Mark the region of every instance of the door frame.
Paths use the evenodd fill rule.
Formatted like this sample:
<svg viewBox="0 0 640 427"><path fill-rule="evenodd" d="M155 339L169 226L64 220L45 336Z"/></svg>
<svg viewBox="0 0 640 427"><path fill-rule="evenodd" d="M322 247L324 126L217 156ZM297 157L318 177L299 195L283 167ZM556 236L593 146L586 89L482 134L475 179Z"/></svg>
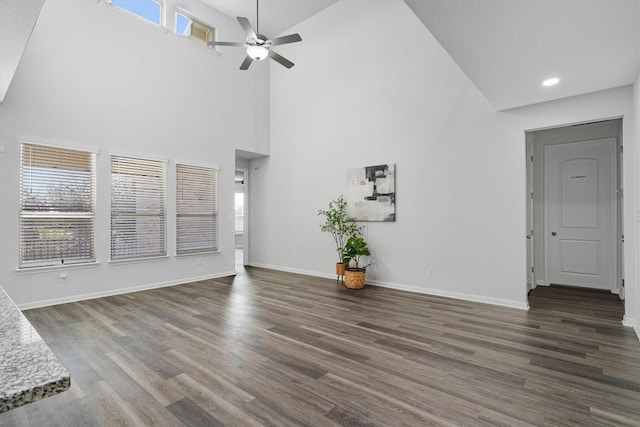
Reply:
<svg viewBox="0 0 640 427"><path fill-rule="evenodd" d="M527 293L536 287L534 268L535 263L534 252L534 206L533 202L534 198L533 175L533 161L534 157L533 148L533 142L527 133L525 140L526 148L526 178L527 182L526 191L526 234L527 268L526 272L527 276Z"/></svg>
<svg viewBox="0 0 640 427"><path fill-rule="evenodd" d="M582 141L615 138L616 144L613 166L615 183L614 190L617 195L617 201L615 205L614 224L613 230L616 250L613 259L616 281L612 287L611 292L619 295L624 300L624 256L623 189L622 168L623 162L622 117L614 117L600 120L525 131L526 175L526 195L527 199L526 220L526 237L532 241L526 241L527 261L527 293L537 286L547 286L551 284L546 280L544 238L545 219L544 204L544 157L540 155L544 150L544 145L552 145ZM557 132L557 136L540 138L536 136L548 132Z"/></svg>
<svg viewBox="0 0 640 427"><path fill-rule="evenodd" d="M237 167L237 165L233 171L241 171L243 174L243 182L244 180L243 189L244 208L243 225L243 265L245 266L249 265L249 256L250 252L249 235L250 231L249 226L249 214L250 210L249 201L249 193L250 189L249 180L249 169L244 167Z"/></svg>

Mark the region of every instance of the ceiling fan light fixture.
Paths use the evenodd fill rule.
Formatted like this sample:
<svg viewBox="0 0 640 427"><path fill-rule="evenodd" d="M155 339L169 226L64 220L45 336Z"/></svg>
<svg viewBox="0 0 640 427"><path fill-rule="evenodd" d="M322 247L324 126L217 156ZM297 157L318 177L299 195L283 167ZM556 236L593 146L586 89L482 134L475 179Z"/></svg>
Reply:
<svg viewBox="0 0 640 427"><path fill-rule="evenodd" d="M256 0L256 29L254 29L249 21L246 17L238 17L236 18L245 33L246 38L244 43L219 41L215 40L209 41L208 45L213 47L220 46L236 46L246 48L247 55L240 66L240 70L248 70L253 61L261 61L268 57L272 59L288 69L293 67L294 63L270 49L274 46L288 44L303 41L299 34L291 34L270 39L259 33L259 29L258 0Z"/></svg>
<svg viewBox="0 0 640 427"><path fill-rule="evenodd" d="M254 45L247 47L247 55L254 59L255 60L259 61L265 59L269 54L269 53L268 49L262 46L258 45Z"/></svg>

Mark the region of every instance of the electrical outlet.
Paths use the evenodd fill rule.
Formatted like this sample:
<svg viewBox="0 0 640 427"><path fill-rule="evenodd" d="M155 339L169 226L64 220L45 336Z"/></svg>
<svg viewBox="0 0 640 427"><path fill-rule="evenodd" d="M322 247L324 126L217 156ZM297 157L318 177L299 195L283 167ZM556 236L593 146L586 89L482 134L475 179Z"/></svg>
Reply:
<svg viewBox="0 0 640 427"><path fill-rule="evenodd" d="M59 275L59 280L65 282L66 280L67 282L68 276L66 272L60 272Z"/></svg>
<svg viewBox="0 0 640 427"><path fill-rule="evenodd" d="M435 276L435 268L436 267L430 266L428 268L428 275L431 276Z"/></svg>

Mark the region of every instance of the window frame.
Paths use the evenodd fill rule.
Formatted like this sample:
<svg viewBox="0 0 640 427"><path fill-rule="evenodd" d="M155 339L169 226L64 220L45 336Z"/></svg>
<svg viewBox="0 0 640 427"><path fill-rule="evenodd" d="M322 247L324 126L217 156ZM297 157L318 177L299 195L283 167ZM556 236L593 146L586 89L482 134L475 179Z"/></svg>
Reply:
<svg viewBox="0 0 640 427"><path fill-rule="evenodd" d="M234 231L235 235L243 235L245 230L244 231L245 214L244 216L245 208L244 204L245 200L245 192L234 192ZM238 216L235 212L236 207L237 209L238 195L242 195L241 200L242 198L242 208L243 214ZM241 230L238 230L237 223L238 219L242 219L242 226Z"/></svg>
<svg viewBox="0 0 640 427"><path fill-rule="evenodd" d="M189 39L201 45L208 46L209 41L214 41L216 38L216 28L200 19L196 18L188 12L180 8L176 8L175 13L175 22L173 32L177 35L184 38ZM181 15L189 19L191 26L196 25L200 27L203 27L210 31L210 37L206 40L202 38L195 36L191 32L188 36L177 32L178 19L178 15Z"/></svg>
<svg viewBox="0 0 640 427"><path fill-rule="evenodd" d="M151 259L164 258L168 257L167 240L167 166L168 160L152 156L148 156L124 153L111 153L110 158L110 186L111 190L110 205L110 263L133 262ZM160 166L160 174L159 178L161 182L156 189L157 194L161 196L162 208L160 213L154 215L149 213L145 214L141 213L137 210L131 213L125 213L121 210L118 212L114 207L114 199L117 195L114 186L114 159L125 159L130 162L140 161ZM161 219L161 232L157 236L161 244L161 251L153 252L143 252L138 255L119 255L113 256L119 252L114 246L114 216L116 212L115 218L121 219L128 218L156 217ZM129 175L132 177L140 177L141 175L118 173L115 175ZM136 253L141 250L136 239ZM135 201L136 203L140 200L136 197ZM135 184L138 183L134 178Z"/></svg>
<svg viewBox="0 0 640 427"><path fill-rule="evenodd" d="M165 0L149 0L159 5L159 12L158 23L142 15L124 7L118 4L114 3L114 0L107 0L108 4L113 7L117 10L122 11L130 16L134 16L144 22L152 24L159 27L165 27L165 9L166 7Z"/></svg>
<svg viewBox="0 0 640 427"><path fill-rule="evenodd" d="M99 150L93 148L26 140L20 140L19 170L19 188L18 271L24 272L53 267L85 266L97 263L96 245L97 175L97 157ZM69 167L78 166L70 161L72 151L81 156L88 155L89 169L89 197L79 197L79 202L89 206L90 210L67 210L63 204L57 204L58 209L52 209L41 211L25 209L25 179L24 175L25 161L25 148L45 151L50 150L55 156L40 153L42 162L51 159L64 159L65 161L57 164L51 168L67 174L79 171ZM25 220L40 220L44 222L57 219L66 220L76 220L89 219L89 227L85 227L90 244L87 257L82 258L46 257L33 261L27 261L24 246L28 244L24 241L23 228ZM47 182L69 182L69 178L56 177L57 171L52 176L51 171L41 178ZM65 202L60 195L59 201ZM82 226L76 229L82 231ZM78 236L76 240L83 240ZM64 169L65 163L68 168Z"/></svg>
<svg viewBox="0 0 640 427"><path fill-rule="evenodd" d="M175 214L176 218L175 227L176 225L175 234L176 240L175 255L178 257L196 255L220 253L220 213L219 202L220 198L219 185L220 168L216 165L177 160L175 163L175 183L176 187L175 196ZM199 249L180 249L180 225L179 227L180 218L192 218L209 216L203 214L185 213L181 213L180 201L183 200L180 195L180 186L179 169L182 167L198 169L203 169L213 173L213 179L212 188L213 192L211 202L213 206L213 211L211 215L213 224L212 236L213 244L211 247L203 247Z"/></svg>

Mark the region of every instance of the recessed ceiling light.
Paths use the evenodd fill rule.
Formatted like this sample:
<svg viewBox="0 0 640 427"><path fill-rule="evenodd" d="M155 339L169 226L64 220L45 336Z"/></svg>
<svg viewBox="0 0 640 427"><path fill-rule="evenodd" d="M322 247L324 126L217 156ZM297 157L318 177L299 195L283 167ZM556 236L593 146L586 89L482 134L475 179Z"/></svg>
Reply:
<svg viewBox="0 0 640 427"><path fill-rule="evenodd" d="M542 82L542 84L545 86L551 86L555 85L560 82L559 78L550 78Z"/></svg>

